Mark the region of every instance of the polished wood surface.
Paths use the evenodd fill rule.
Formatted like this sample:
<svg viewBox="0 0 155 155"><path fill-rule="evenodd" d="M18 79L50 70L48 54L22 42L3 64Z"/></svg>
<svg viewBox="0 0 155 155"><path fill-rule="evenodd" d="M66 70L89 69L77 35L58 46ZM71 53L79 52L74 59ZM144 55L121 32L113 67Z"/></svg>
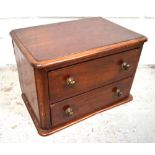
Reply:
<svg viewBox="0 0 155 155"><path fill-rule="evenodd" d="M48 81L47 72L43 69L35 69L34 75L35 73L35 79L37 91L37 95L39 108L41 121L40 125L42 127L40 128L47 129L51 128L51 123L50 112L49 108L50 105L48 101L49 101L48 88Z"/></svg>
<svg viewBox="0 0 155 155"><path fill-rule="evenodd" d="M135 49L121 53L105 57L81 63L67 67L55 70L48 73L49 85L49 91L50 99L51 103L57 102L75 95L83 93L90 90L104 85L118 80L129 76L133 75L136 69L139 58L141 51L141 49ZM123 70L122 67L122 63L124 62L128 62L131 66L129 70ZM75 81L75 84L71 85L67 85L67 78L70 78L68 77L73 77Z"/></svg>
<svg viewBox="0 0 155 155"><path fill-rule="evenodd" d="M59 103L52 105L51 106L51 110L52 126L62 125L66 122L70 121L74 119L77 119L91 113L100 109L101 109L105 108L118 101L129 96L129 93L131 86L133 78L131 77L112 84L108 85L104 87L99 88L92 91L87 92L65 100ZM70 107L73 109L73 113L75 113L71 116L68 116L65 112L65 108L68 108L66 107ZM119 88L123 93L123 95L122 96L118 96L116 92L116 88Z"/></svg>
<svg viewBox="0 0 155 155"><path fill-rule="evenodd" d="M63 125L61 125L57 127L53 127L49 129L45 129L41 128L39 124L38 123L29 103L25 97L24 93L23 95L22 93L22 97L29 112L36 128L38 132L41 136L47 136L54 133L66 128L79 122L84 120L97 114L103 112L112 108L114 108L121 105L129 102L133 100L133 96L131 94L126 98L124 98L124 99L114 103L114 104L109 105L107 108L100 109L96 111L94 111L94 112L84 116L85 117L82 117L78 119L67 122Z"/></svg>
<svg viewBox="0 0 155 155"><path fill-rule="evenodd" d="M100 48L98 50L103 47L102 51L103 55L111 45L120 44L120 42L122 47L133 43L128 41L138 42L142 42L146 41L146 37L136 33L111 22L100 17L95 18L90 18L84 19L68 22L59 23L33 27L14 30L11 33L12 36L16 41L18 45L21 50L25 55L30 62L34 65L41 66L48 62L48 64L52 64L56 62L66 61L62 58L69 59L76 59L74 58L81 55L78 54L87 54L87 50L93 50L89 54L98 53L94 49ZM126 42L124 46L122 42Z"/></svg>
<svg viewBox="0 0 155 155"><path fill-rule="evenodd" d="M129 95L143 45L147 38L141 35L126 29L102 18L96 17L98 18L90 18L74 21L61 23L14 30L10 33L12 37L16 60L18 69L20 85L21 85L22 97L40 135L48 135L67 127L96 114L103 111L127 102L133 98Z"/></svg>
<svg viewBox="0 0 155 155"><path fill-rule="evenodd" d="M17 46L15 42L13 42L14 50L16 58L17 66L19 75L19 79L22 93L25 94L26 97L30 104L36 118L40 125L40 117L38 104L37 93L36 84L35 82L34 69L25 58L22 53Z"/></svg>

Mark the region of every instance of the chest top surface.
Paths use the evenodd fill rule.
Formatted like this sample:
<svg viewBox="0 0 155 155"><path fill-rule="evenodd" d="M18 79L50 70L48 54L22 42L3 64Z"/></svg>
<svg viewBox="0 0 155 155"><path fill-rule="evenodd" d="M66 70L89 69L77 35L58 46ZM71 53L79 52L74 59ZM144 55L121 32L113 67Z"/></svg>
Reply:
<svg viewBox="0 0 155 155"><path fill-rule="evenodd" d="M100 17L96 17L92 18L89 18L78 20L53 24L44 25L31 27L27 28L18 29L11 31L11 35L13 39L18 45L20 47L25 50L26 55L30 57L37 62L43 61L47 61L61 58L67 56L76 54L85 51L110 45L128 41L133 40L139 38L144 38L144 36L127 29L109 21Z"/></svg>

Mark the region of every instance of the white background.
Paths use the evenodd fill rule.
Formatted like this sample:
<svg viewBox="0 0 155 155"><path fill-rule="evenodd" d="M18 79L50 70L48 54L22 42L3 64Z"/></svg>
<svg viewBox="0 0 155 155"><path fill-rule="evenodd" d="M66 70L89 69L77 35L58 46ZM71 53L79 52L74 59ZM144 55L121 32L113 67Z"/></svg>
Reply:
<svg viewBox="0 0 155 155"><path fill-rule="evenodd" d="M147 36L149 40L145 45L143 49L142 55L140 61L141 64L153 64L155 61L154 53L155 51L154 45L155 37L155 13L154 4L153 0L109 0L107 1L101 0L53 0L10 0L0 0L0 66L4 66L8 64L15 64L15 60L12 47L11 40L9 33L12 29L31 26L62 21L69 20L76 18L96 16L101 16L117 23L128 28Z"/></svg>

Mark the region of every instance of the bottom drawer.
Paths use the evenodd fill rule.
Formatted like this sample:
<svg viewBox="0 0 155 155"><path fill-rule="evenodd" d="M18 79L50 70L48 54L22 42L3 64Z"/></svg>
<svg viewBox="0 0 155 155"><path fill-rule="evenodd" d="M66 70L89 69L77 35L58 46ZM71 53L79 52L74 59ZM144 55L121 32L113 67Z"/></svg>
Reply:
<svg viewBox="0 0 155 155"><path fill-rule="evenodd" d="M94 112L108 107L109 106L110 106L116 102L125 98L129 96L129 94L131 86L133 80L133 77L128 78L111 84L103 87L98 88L83 94L75 96L76 97L70 98L52 105L51 106L51 114L52 126L55 127L63 125L66 123L68 123L76 120Z"/></svg>

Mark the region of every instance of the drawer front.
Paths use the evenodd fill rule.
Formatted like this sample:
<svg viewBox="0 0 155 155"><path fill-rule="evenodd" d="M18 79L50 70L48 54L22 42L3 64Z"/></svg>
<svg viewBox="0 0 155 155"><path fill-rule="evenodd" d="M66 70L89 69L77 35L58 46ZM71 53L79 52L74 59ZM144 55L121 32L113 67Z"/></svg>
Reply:
<svg viewBox="0 0 155 155"><path fill-rule="evenodd" d="M129 93L133 79L133 77L131 77L126 79L125 79L115 83L99 88L93 90L83 94L79 95L75 96L77 97L70 98L60 102L60 105L59 103L53 104L51 106L51 114L52 126L55 127L63 125L66 123L68 123L76 120L94 112L102 109L114 104L116 102L125 98L129 96Z"/></svg>
<svg viewBox="0 0 155 155"><path fill-rule="evenodd" d="M67 67L66 67L48 72L49 84L49 91L50 99L51 103L57 102L62 100L76 95L104 85L132 75L135 71L139 59L140 53L140 49L136 49L132 50L113 55L96 59ZM124 69L123 67L122 65L124 65Z"/></svg>

